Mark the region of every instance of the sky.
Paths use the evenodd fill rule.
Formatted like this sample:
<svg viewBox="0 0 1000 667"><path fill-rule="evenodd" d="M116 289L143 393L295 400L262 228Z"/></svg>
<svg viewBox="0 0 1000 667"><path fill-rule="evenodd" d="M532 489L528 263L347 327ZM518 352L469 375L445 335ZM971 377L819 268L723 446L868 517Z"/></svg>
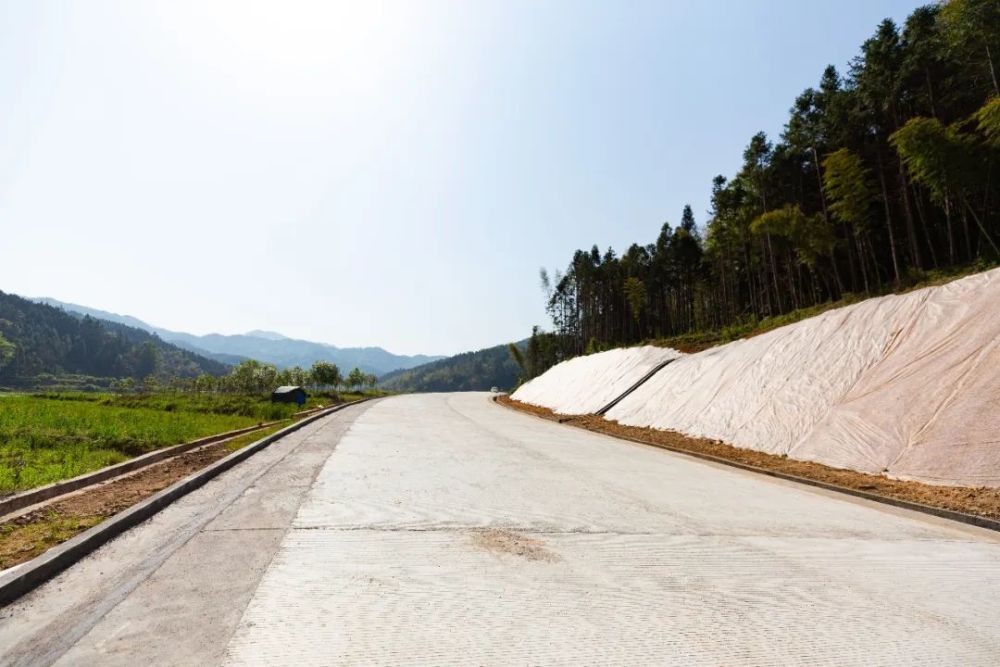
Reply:
<svg viewBox="0 0 1000 667"><path fill-rule="evenodd" d="M902 19L920 3L899 0L609 1L250 2L93 0L78 2L0 0L0 290L33 297L45 296L137 317L155 325L197 334L265 329L345 347L379 345L399 354L451 354L525 338L534 324L548 326L538 269L564 269L576 248L624 249L633 242L651 243L664 222L678 223L683 206L691 203L699 225L706 221L712 176L736 173L745 143L760 129L777 139L794 98L833 63L842 71L882 18Z"/></svg>

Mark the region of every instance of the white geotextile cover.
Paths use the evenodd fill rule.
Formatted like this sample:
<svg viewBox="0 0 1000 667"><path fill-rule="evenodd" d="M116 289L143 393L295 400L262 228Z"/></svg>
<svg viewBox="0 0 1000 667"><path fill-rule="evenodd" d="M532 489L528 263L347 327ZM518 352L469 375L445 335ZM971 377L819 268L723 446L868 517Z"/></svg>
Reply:
<svg viewBox="0 0 1000 667"><path fill-rule="evenodd" d="M574 358L556 365L540 376L533 379L515 391L511 397L523 402L548 408L560 414L589 414L597 411L619 396L659 364L683 355L674 349L648 346L617 349Z"/></svg>
<svg viewBox="0 0 1000 667"><path fill-rule="evenodd" d="M607 413L606 418L629 425L655 427L721 440L742 447L840 467L941 484L1000 487L1000 275L1000 269L902 295L872 299L754 337L677 359ZM572 387L576 402L582 402L580 387ZM567 387L544 382L554 393Z"/></svg>

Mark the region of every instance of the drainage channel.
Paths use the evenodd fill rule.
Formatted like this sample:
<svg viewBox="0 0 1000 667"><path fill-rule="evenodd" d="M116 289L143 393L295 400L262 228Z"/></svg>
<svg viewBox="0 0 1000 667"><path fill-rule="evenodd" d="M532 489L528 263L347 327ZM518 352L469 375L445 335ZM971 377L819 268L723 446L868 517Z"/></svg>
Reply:
<svg viewBox="0 0 1000 667"><path fill-rule="evenodd" d="M665 367L677 359L677 358L667 360L662 362L656 366L619 396L597 411L595 415L602 416L616 405L622 400L633 392L650 379L657 373Z"/></svg>

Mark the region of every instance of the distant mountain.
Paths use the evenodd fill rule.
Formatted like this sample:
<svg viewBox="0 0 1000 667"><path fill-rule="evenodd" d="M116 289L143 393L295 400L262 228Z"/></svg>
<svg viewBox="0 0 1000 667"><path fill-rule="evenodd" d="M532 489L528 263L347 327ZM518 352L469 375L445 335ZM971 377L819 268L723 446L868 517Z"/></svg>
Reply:
<svg viewBox="0 0 1000 667"><path fill-rule="evenodd" d="M289 338L279 333L263 330L252 330L245 335L272 340L290 340Z"/></svg>
<svg viewBox="0 0 1000 667"><path fill-rule="evenodd" d="M89 315L71 314L61 309L0 292L0 383L15 384L43 375L81 375L106 378L129 377L141 378L152 374L187 377L193 377L204 373L219 375L229 372L228 366L166 342L148 331L121 323L97 319Z"/></svg>
<svg viewBox="0 0 1000 667"><path fill-rule="evenodd" d="M342 348L322 343L293 339L276 332L256 330L243 334L232 335L210 334L201 336L156 327L131 316L112 313L48 298L40 298L34 300L68 311L143 329L175 345L222 362L233 364L247 358L251 358L281 367L299 366L307 368L317 361L335 362L345 373L356 366L365 372L380 375L399 369L406 369L444 358L440 356L416 355L410 356L393 354L379 347Z"/></svg>
<svg viewBox="0 0 1000 667"><path fill-rule="evenodd" d="M149 325L141 320L130 316L117 314L74 304L66 303L50 298L43 297L41 298L30 298L31 301L43 304L82 315L88 315L94 318L109 321L144 330L153 333L159 333L156 328Z"/></svg>
<svg viewBox="0 0 1000 667"><path fill-rule="evenodd" d="M330 345L308 341L285 338L279 339L267 338L246 334L229 335L211 334L200 336L176 332L171 332L160 336L183 347L205 350L210 353L235 355L274 364L280 367L300 366L307 368L317 361L331 361L346 371L358 367L368 373L383 374L394 370L409 368L440 358L423 355L411 356L394 355L379 347L355 348L340 348Z"/></svg>
<svg viewBox="0 0 1000 667"><path fill-rule="evenodd" d="M156 335L162 339L187 350L230 366L235 365L247 358L239 355L222 353L216 353L189 343L182 338L188 334L177 334L171 331L153 326L137 318L69 303L46 297L30 299L35 302L55 307L75 316L87 316L104 321L121 324L143 330Z"/></svg>
<svg viewBox="0 0 1000 667"><path fill-rule="evenodd" d="M522 372L516 362L512 359L507 344L471 352L467 352L412 368L396 371L380 377L380 387L396 391L431 392L444 391L488 391L494 386L506 391L513 388ZM516 344L523 348L526 344L525 340Z"/></svg>

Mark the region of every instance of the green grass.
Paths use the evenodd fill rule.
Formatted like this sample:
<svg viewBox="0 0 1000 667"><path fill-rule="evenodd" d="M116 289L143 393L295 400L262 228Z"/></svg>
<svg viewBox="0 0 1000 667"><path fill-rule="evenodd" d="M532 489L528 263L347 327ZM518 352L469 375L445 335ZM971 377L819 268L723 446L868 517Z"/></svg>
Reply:
<svg viewBox="0 0 1000 667"><path fill-rule="evenodd" d="M310 396L305 406L271 403L267 397L215 394L156 393L152 394L121 394L78 392L49 392L34 394L0 394L0 495L18 492L82 474L164 447L264 422L281 421L280 425L266 431L249 434L229 445L232 451L290 423L295 413L301 410L385 394L381 392L322 394Z"/></svg>
<svg viewBox="0 0 1000 667"><path fill-rule="evenodd" d="M294 420L284 420L272 426L240 436L235 437L225 443L226 450L231 453L270 435L280 430L289 426Z"/></svg>
<svg viewBox="0 0 1000 667"><path fill-rule="evenodd" d="M364 397L386 396L386 392L369 390L362 392L324 392L310 395L304 405L271 403L269 397L210 393L200 394L173 392L115 394L86 392L54 392L34 393L34 397L57 401L89 402L112 407L135 408L145 408L168 412L191 412L252 417L262 422L287 419L298 412L312 408L357 400Z"/></svg>
<svg viewBox="0 0 1000 667"><path fill-rule="evenodd" d="M34 397L55 401L85 402L110 407L134 409L147 409L170 413L190 412L194 413L250 417L260 422L273 421L291 417L295 412L312 407L309 403L301 407L294 404L281 404L271 403L267 397L220 394L189 394L168 392L149 394L120 394L74 392L37 393ZM321 400L312 402L317 404L329 404L328 398L325 403Z"/></svg>
<svg viewBox="0 0 1000 667"><path fill-rule="evenodd" d="M338 392L336 395L341 399L337 402L350 402L362 399L363 398L378 398L392 395L396 392L387 391L379 389L367 390L351 392ZM327 400L327 404L331 404L328 397Z"/></svg>
<svg viewBox="0 0 1000 667"><path fill-rule="evenodd" d="M175 408L165 410L166 404L149 401L153 407L122 405L113 400L107 402L98 395L80 395L42 396L6 396L0 403L0 494L16 492L68 478L123 461L159 448L226 431L253 425L261 421L257 416L203 412Z"/></svg>

